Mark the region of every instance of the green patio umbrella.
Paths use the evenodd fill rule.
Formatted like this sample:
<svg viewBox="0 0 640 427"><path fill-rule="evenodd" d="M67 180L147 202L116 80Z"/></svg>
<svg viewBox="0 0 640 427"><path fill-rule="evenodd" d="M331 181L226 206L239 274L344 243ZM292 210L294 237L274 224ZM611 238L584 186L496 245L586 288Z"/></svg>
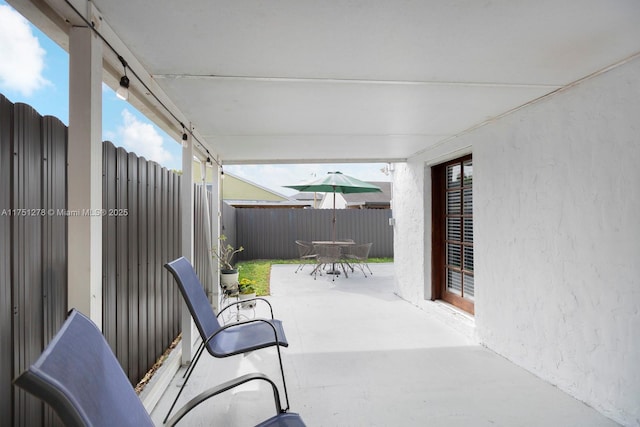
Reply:
<svg viewBox="0 0 640 427"><path fill-rule="evenodd" d="M336 212L335 205L335 193L341 193L345 194L354 193L381 192L380 188L374 185L349 176L336 171L337 172L329 172L325 177L309 182L296 185L287 185L283 187L294 189L300 191L333 193L333 208L332 231L332 239L335 243Z"/></svg>

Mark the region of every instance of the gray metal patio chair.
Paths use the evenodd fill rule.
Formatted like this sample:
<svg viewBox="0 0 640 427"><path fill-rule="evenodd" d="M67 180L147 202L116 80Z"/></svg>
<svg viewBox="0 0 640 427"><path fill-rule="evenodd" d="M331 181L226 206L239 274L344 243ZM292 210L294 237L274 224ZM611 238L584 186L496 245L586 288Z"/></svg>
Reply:
<svg viewBox="0 0 640 427"><path fill-rule="evenodd" d="M70 427L142 427L154 425L110 347L100 331L92 321L77 310L73 309L58 332L34 364L14 380L14 384L44 401L55 411L65 426ZM282 411L276 384L263 374L256 373L245 375L208 390L184 406L166 425L173 426L192 409L209 398L253 380L265 381L271 384L276 405L276 415L258 425L265 427L294 427L305 426L299 415Z"/></svg>
<svg viewBox="0 0 640 427"><path fill-rule="evenodd" d="M310 242L300 240L296 240L295 242L298 250L300 262L299 266L296 268L295 273L302 269L308 263L304 261L313 260L317 258L317 254L316 254L312 243Z"/></svg>
<svg viewBox="0 0 640 427"><path fill-rule="evenodd" d="M314 244L314 249L317 255L316 259L317 263L312 273L315 281L318 273L322 274L323 269L330 265L331 270L329 272L333 274L332 281L335 281L335 276L339 274L339 270L336 270L336 265L340 265L346 277L348 277L347 272L341 259L342 257L342 249L340 245L326 244Z"/></svg>
<svg viewBox="0 0 640 427"><path fill-rule="evenodd" d="M368 265L368 258L372 243L366 243L362 244L358 244L349 246L345 248L344 256L347 261L352 269L356 266L362 271L365 277L367 277L366 273L364 269L366 267L370 274L373 274L371 270Z"/></svg>
<svg viewBox="0 0 640 427"><path fill-rule="evenodd" d="M277 351L279 365L282 378L286 407L283 412L288 411L289 407L288 395L281 354L280 347L287 347L288 343L280 320L273 319L273 312L271 312L272 319L253 319L231 323L223 326L219 322L214 312L192 265L186 258L181 257L164 265L173 275L199 332L202 341L194 356L193 360L185 373L185 379L164 421L168 418L205 349L213 357L222 358L245 353L264 348L275 346ZM245 300L234 304L249 301ZM218 314L230 307L228 306Z"/></svg>

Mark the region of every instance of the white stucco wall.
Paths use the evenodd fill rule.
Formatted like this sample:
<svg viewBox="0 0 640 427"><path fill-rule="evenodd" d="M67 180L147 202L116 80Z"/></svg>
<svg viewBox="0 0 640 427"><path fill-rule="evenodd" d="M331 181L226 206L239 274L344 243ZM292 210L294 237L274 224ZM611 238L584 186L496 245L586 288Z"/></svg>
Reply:
<svg viewBox="0 0 640 427"><path fill-rule="evenodd" d="M418 161L399 164L395 165L393 176L394 187L393 204L393 215L395 219L394 232L394 248L395 284L396 292L405 299L417 304L424 299L426 282L425 277L429 277L430 261L430 246L424 245L425 235L425 224L424 167L422 162ZM430 298L430 290L426 298Z"/></svg>
<svg viewBox="0 0 640 427"><path fill-rule="evenodd" d="M480 340L490 348L552 383L624 425L640 425L640 233L640 60L636 59L501 119L453 141L449 152L470 145L474 161L474 217L476 305L476 331ZM430 243L430 212L420 213L415 198L430 199L419 195L425 182L419 175L431 158L423 155L396 169L394 204L396 219L396 265L399 276L397 291L405 298L420 304L422 284L410 284L405 278L423 275L427 288L430 284L424 261L413 266L416 256L427 254Z"/></svg>

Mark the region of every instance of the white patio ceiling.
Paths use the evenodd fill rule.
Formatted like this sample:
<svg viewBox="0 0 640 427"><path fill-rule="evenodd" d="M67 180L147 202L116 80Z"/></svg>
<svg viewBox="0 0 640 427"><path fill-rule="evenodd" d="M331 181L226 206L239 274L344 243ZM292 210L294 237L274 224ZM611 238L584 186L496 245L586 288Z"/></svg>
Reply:
<svg viewBox="0 0 640 427"><path fill-rule="evenodd" d="M486 0L421 1L355 0L336 1L298 0L262 1L176 0L93 0L102 17L101 30L139 74L148 76L153 88L180 119L192 126L198 138L225 163L271 163L284 162L385 161L402 160L427 150L507 112L640 53L640 2L636 0ZM86 11L86 0L43 0L71 23L79 20L67 4ZM167 114L131 78L133 91L145 104L153 119ZM105 49L109 85L116 84L122 69L111 51ZM175 120L166 117L157 123L179 138L181 131ZM29 9L27 0L9 0L20 10ZM41 28L46 20L34 14L28 18Z"/></svg>

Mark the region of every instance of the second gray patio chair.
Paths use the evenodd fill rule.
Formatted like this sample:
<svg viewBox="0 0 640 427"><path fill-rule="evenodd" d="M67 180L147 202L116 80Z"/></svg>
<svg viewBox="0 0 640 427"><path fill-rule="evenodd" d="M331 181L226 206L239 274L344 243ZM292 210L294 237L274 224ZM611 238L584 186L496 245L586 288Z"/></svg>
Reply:
<svg viewBox="0 0 640 427"><path fill-rule="evenodd" d="M314 281L317 277L317 274L322 274L323 269L329 266L330 270L329 271L333 276L331 281L335 281L335 276L340 274L336 266L340 265L346 277L348 277L346 270L342 261L342 248L338 245L332 245L322 244L320 245L314 245L314 249L317 255L316 259L317 263L312 273L314 276Z"/></svg>
<svg viewBox="0 0 640 427"><path fill-rule="evenodd" d="M300 263L294 272L296 273L304 267L307 263L307 261L313 260L317 258L317 254L316 254L312 243L306 241L300 240L295 241L298 251L299 255Z"/></svg>
<svg viewBox="0 0 640 427"><path fill-rule="evenodd" d="M289 407L288 396L280 348L289 346L280 320L273 319L254 319L232 323L222 326L216 316L192 265L186 258L181 257L164 265L173 275L199 332L202 342L195 354L192 362L185 374L185 379L165 419L168 418L202 354L205 349L213 357L222 358L245 353L264 348L271 347L276 347L283 385L286 407L282 412L288 411Z"/></svg>
<svg viewBox="0 0 640 427"><path fill-rule="evenodd" d="M354 266L357 266L363 273L365 277L367 277L366 273L364 269L366 267L370 274L373 274L371 270L368 265L368 258L372 243L366 243L362 244L357 244L346 247L343 255L345 259L348 263L354 272Z"/></svg>

